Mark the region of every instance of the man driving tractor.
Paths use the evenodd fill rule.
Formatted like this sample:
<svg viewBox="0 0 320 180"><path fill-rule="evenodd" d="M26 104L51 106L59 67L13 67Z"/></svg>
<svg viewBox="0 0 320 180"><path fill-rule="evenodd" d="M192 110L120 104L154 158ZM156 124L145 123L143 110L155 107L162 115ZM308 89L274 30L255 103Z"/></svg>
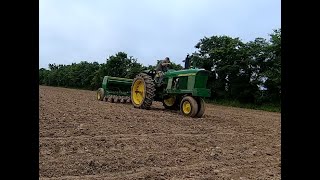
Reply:
<svg viewBox="0 0 320 180"><path fill-rule="evenodd" d="M157 66L156 69L156 79L157 83L158 83L162 82L163 76L166 71L167 73L168 67L171 63L169 57L164 58L166 59L160 61Z"/></svg>

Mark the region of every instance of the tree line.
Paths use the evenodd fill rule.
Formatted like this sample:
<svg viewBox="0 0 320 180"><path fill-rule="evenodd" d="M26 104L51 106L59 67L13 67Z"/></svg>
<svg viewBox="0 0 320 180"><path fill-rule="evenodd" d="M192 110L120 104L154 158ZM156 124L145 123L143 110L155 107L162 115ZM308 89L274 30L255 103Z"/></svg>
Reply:
<svg viewBox="0 0 320 180"><path fill-rule="evenodd" d="M281 98L281 29L276 29L269 35L269 39L260 38L256 38L252 41L244 42L238 38L234 38L229 36L218 36L204 37L195 45L196 51L191 53L190 60L192 66L198 68L203 68L211 72L209 79L208 86L211 90L212 94L210 99L217 100L236 100L242 103L251 103L259 105L265 103L280 104ZM131 56L129 56L124 52L119 52L107 58L105 63L81 61L80 63L72 63L71 65L55 64L49 64L47 69L43 68L39 69L39 85L57 86L86 89L95 90L100 87L104 76L109 76L129 78L133 78L143 70L154 69L155 65L144 66ZM184 68L179 64L172 63L171 69L179 70Z"/></svg>
<svg viewBox="0 0 320 180"><path fill-rule="evenodd" d="M79 63L72 63L71 65L55 64L49 64L47 69L43 68L39 69L39 84L41 85L56 86L76 88L94 90L98 89L101 85L104 76L109 76L127 78L133 79L137 74L145 70L150 69L154 69L155 65L144 66L131 56L130 57L124 52L119 52L107 58L106 63L103 63L82 61ZM183 69L183 67L179 64L172 63L170 68L177 70Z"/></svg>

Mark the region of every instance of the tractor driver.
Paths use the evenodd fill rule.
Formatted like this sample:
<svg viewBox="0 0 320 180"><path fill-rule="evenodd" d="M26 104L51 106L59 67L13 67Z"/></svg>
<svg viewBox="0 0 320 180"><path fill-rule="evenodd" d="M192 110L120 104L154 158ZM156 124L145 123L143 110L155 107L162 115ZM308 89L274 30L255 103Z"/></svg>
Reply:
<svg viewBox="0 0 320 180"><path fill-rule="evenodd" d="M166 59L160 61L156 68L156 78L159 83L162 81L163 75L168 69L168 67L171 63L169 57L164 58Z"/></svg>

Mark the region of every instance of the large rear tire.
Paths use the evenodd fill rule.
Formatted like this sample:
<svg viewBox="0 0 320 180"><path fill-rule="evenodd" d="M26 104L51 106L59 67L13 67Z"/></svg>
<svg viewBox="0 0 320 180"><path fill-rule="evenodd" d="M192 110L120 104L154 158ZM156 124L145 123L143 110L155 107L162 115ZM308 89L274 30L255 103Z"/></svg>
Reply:
<svg viewBox="0 0 320 180"><path fill-rule="evenodd" d="M155 86L154 81L151 76L148 75L144 73L139 73L134 79L131 88L131 100L134 107L144 109L150 109L151 106L155 95Z"/></svg>
<svg viewBox="0 0 320 180"><path fill-rule="evenodd" d="M196 100L192 97L190 96L185 96L182 100L180 104L180 111L181 111L183 115L190 117L195 117L197 115L198 111L198 104Z"/></svg>

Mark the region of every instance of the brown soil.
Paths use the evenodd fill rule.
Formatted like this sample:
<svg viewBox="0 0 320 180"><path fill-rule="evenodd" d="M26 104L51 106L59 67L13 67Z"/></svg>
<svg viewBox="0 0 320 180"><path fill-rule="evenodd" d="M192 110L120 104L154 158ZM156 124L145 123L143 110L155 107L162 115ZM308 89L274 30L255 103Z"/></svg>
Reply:
<svg viewBox="0 0 320 180"><path fill-rule="evenodd" d="M81 90L39 86L40 95L40 134L39 173L40 179L162 179L262 179L280 179L281 160L280 155L281 144L280 113L276 113L206 104L206 111L203 118L190 118L182 116L180 112L165 110L161 103L154 102L150 110L135 109L132 104L111 103L96 100L96 92Z"/></svg>

